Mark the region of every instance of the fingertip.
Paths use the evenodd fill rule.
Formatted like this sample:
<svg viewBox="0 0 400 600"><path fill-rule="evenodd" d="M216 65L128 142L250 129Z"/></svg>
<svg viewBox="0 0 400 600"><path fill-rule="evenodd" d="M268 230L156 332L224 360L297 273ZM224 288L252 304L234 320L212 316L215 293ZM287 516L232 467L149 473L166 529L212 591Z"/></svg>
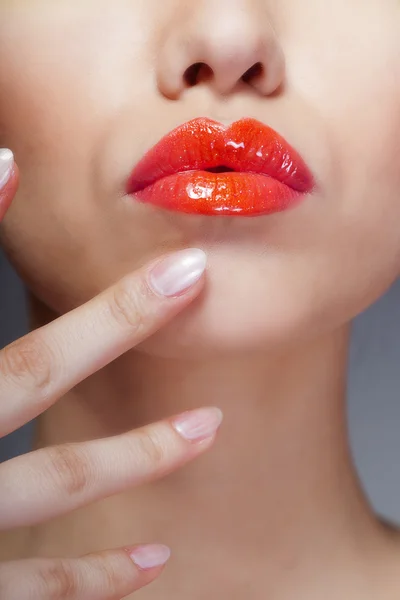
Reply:
<svg viewBox="0 0 400 600"><path fill-rule="evenodd" d="M148 282L151 288L157 295L169 298L181 296L193 289L202 279L206 269L207 261L207 256L203 250L196 248L190 248L170 254L159 261L152 267L148 273Z"/></svg>
<svg viewBox="0 0 400 600"><path fill-rule="evenodd" d="M148 544L144 545L141 545L126 549L127 554L140 571L147 571L162 567L164 567L171 555L171 551L169 547L162 544Z"/></svg>
<svg viewBox="0 0 400 600"><path fill-rule="evenodd" d="M203 443L209 441L213 441L222 423L223 417L222 411L216 407L206 407L184 412L172 419L172 425L176 432L185 440L192 443Z"/></svg>

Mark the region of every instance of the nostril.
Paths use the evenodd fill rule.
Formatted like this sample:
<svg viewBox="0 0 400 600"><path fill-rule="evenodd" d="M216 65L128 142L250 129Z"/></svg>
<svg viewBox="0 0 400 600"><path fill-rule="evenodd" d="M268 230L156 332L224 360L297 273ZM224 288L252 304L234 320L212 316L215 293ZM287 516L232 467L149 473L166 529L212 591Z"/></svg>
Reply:
<svg viewBox="0 0 400 600"><path fill-rule="evenodd" d="M202 62L197 62L199 63L195 63L188 68L186 70L184 74L184 80L186 84L190 87L197 85L201 81L205 81L209 79L213 76L213 72L211 68L207 64Z"/></svg>
<svg viewBox="0 0 400 600"><path fill-rule="evenodd" d="M262 76L263 72L264 72L264 68L261 62L257 62L249 69L244 73L242 77L242 81L247 83L253 80Z"/></svg>
<svg viewBox="0 0 400 600"><path fill-rule="evenodd" d="M206 82L210 80L214 77L214 71L206 62L196 62L189 66L184 73L183 78L186 86L193 87L202 82ZM251 83L261 77L264 72L264 65L260 62L256 62L239 78L246 83Z"/></svg>
<svg viewBox="0 0 400 600"><path fill-rule="evenodd" d="M195 85L196 85L197 79L201 68L203 64L204 63L196 63L187 68L184 74L184 79L187 85L191 87Z"/></svg>

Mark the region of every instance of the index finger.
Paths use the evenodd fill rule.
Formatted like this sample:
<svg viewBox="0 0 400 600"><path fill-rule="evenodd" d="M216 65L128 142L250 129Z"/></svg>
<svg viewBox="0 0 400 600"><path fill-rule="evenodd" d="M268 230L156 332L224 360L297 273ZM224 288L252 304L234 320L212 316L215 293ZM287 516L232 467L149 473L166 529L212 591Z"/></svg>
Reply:
<svg viewBox="0 0 400 600"><path fill-rule="evenodd" d="M18 169L14 162L14 157L12 151L8 149L0 148L0 222L1 222L10 205L18 187Z"/></svg>
<svg viewBox="0 0 400 600"><path fill-rule="evenodd" d="M152 334L180 311L197 296L202 286L206 260L204 252L198 249L188 249L170 255L124 278L115 285L87 303L41 328L32 332L0 351L0 435L5 435L32 419L45 410L67 391L96 371L102 368Z"/></svg>

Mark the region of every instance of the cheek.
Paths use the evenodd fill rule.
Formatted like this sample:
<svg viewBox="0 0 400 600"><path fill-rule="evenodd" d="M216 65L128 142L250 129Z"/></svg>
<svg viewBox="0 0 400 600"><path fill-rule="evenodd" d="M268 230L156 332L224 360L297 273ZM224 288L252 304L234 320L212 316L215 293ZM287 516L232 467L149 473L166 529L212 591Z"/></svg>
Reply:
<svg viewBox="0 0 400 600"><path fill-rule="evenodd" d="M96 64L102 60L101 49L96 56L97 42L91 37L92 50L84 49L85 37L79 33L83 24L66 21L63 29L58 22L60 15L52 17L52 28L47 27L45 12L37 19L37 31L33 32L32 20L15 15L7 21L7 25L0 23L0 54L7 57L0 69L0 144L12 148L21 171L20 189L1 228L2 241L12 261L24 278L39 295L45 294L51 305L58 305L58 297L68 297L71 304L78 302L80 282L74 287L69 280L84 262L91 235L99 229L98 214L93 208L89 159L102 131L101 127L107 119L107 113L101 99L108 96L98 93L98 82L87 74L98 73L107 80L107 75ZM90 270L87 267L85 277L91 283ZM77 56L75 46L80 49L81 55ZM65 295L65 288L72 291ZM93 110L94 98L97 110Z"/></svg>
<svg viewBox="0 0 400 600"><path fill-rule="evenodd" d="M287 54L288 62L288 79L306 102L315 108L315 115L323 122L332 151L333 169L325 183L330 202L328 210L332 206L335 212L332 216L340 221L361 243L363 234L370 234L378 239L386 235L393 243L397 238L397 223L399 215L400 169L400 5L396 0L383 3L372 1L353 0L351 9L347 0L337 0L330 11L316 0L305 3L303 17L294 10L294 18L287 14L289 26ZM301 34L301 19L308 18L307 5L312 9L314 18L319 10L318 20L309 21L309 39ZM301 4L295 3L300 11Z"/></svg>
<svg viewBox="0 0 400 600"><path fill-rule="evenodd" d="M387 81L381 81L382 89L370 93L361 110L359 104L347 112L341 120L343 133L338 141L341 145L340 169L346 184L346 191L340 206L341 213L354 240L354 249L370 261L365 266L371 278L375 272L378 281L382 278L396 278L400 270L400 82L396 88Z"/></svg>
<svg viewBox="0 0 400 600"><path fill-rule="evenodd" d="M371 301L398 277L400 269L400 42L398 37L370 41L371 46L378 49L369 56L362 52L349 59L342 69L336 68L334 80L337 89L330 88L321 94L320 105L329 130L328 136L334 149L334 168L327 183L328 204L333 207L336 236L348 251L339 254L343 262L343 278L349 273L349 278L342 283L350 288L356 299L361 294ZM357 67L357 62L366 68ZM359 48L364 49L362 40ZM396 25L400 27L400 18Z"/></svg>
<svg viewBox="0 0 400 600"><path fill-rule="evenodd" d="M351 99L330 119L332 138L337 149L336 166L334 178L328 187L328 201L335 211L329 244L333 260L336 264L336 284L342 287L348 300L348 310L353 314L357 314L377 299L396 279L400 272L400 114L398 108L400 101L400 84L396 90L386 82L382 82L382 89L371 92L362 105L361 96L352 104Z"/></svg>

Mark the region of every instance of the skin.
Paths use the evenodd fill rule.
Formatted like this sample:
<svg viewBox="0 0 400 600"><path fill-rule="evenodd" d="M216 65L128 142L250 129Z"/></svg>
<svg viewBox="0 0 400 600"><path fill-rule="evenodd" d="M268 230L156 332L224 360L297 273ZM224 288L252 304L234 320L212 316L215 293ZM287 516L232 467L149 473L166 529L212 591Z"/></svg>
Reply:
<svg viewBox="0 0 400 600"><path fill-rule="evenodd" d="M194 598L314 599L395 599L400 595L398 535L376 520L361 490L350 459L345 426L345 387L348 329L351 319L378 298L397 277L400 269L400 157L400 6L398 0L281 0L199 0L189 5L183 0L129 0L68 2L1 0L0 9L0 83L0 145L13 149L22 176L19 191L0 228L1 242L32 292L35 325L40 325L83 304L131 272L163 253L192 246L204 249L209 258L206 286L196 300L152 337L70 391L38 420L37 447L118 434L183 410L209 404L222 407L226 421L215 449L192 465L156 484L119 494L43 525L14 532L4 546L11 557L77 555L127 543L126 538L167 541L176 556L161 579L134 598ZM271 125L297 149L315 174L317 190L300 205L287 213L256 219L205 218L168 213L140 205L123 194L124 183L142 154L173 127L201 115L229 123L247 115ZM199 60L208 64L214 75L203 72L193 87L184 86L184 71ZM241 76L257 61L263 64L264 76L244 83Z"/></svg>

